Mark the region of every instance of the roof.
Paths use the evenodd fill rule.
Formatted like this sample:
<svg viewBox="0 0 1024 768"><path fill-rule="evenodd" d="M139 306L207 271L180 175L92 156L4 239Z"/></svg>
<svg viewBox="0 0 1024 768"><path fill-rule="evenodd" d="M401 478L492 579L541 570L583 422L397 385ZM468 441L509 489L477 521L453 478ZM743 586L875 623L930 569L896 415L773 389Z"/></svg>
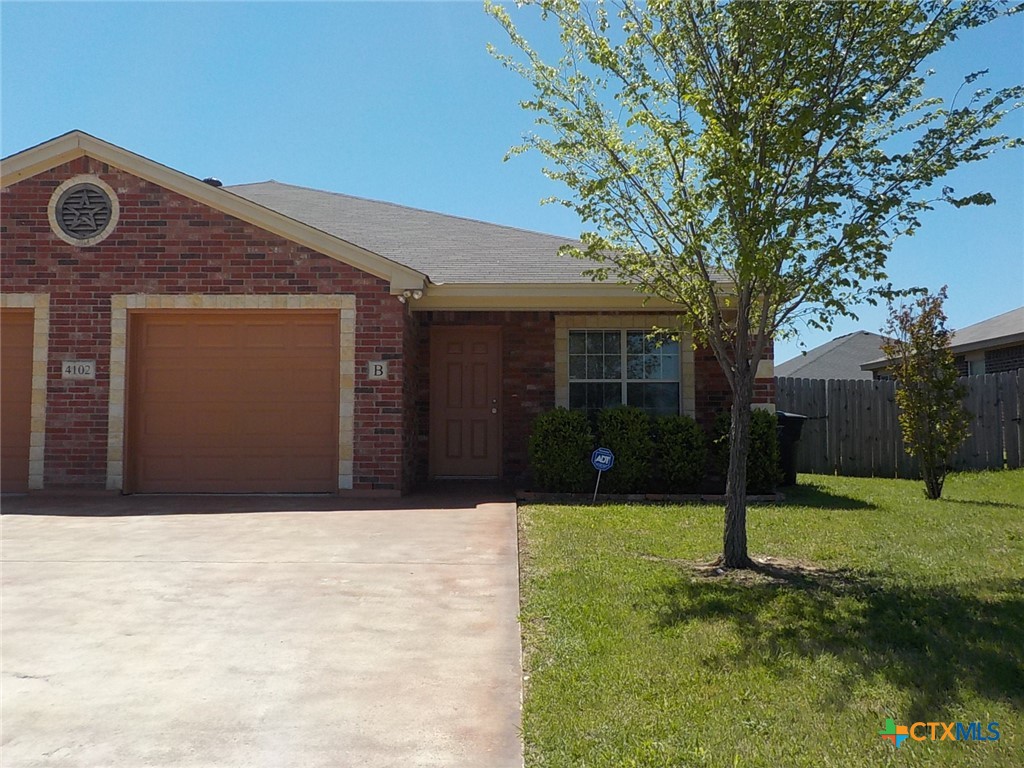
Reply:
<svg viewBox="0 0 1024 768"><path fill-rule="evenodd" d="M974 351L983 350L1024 343L1024 306L1018 308L955 331L950 338L950 348L954 355L959 355ZM885 367L890 361L885 358L877 358L863 364L863 368L868 371Z"/></svg>
<svg viewBox="0 0 1024 768"><path fill-rule="evenodd" d="M580 274L593 264L559 254L559 248L572 239L271 181L220 188L77 130L4 158L0 166L0 185L7 186L83 156L91 157L388 281L392 294L414 299L411 308L422 310L542 310L563 309L616 311L645 309L676 309L675 305L614 282L596 282Z"/></svg>
<svg viewBox="0 0 1024 768"><path fill-rule="evenodd" d="M427 275L433 284L466 283L592 283L580 273L596 264L558 254L560 246L579 243L571 239L378 201L272 181L225 187L231 192Z"/></svg>
<svg viewBox="0 0 1024 768"><path fill-rule="evenodd" d="M839 337L775 366L775 376L814 379L871 379L873 374L860 368L865 361L877 357L885 337L868 331L858 331Z"/></svg>

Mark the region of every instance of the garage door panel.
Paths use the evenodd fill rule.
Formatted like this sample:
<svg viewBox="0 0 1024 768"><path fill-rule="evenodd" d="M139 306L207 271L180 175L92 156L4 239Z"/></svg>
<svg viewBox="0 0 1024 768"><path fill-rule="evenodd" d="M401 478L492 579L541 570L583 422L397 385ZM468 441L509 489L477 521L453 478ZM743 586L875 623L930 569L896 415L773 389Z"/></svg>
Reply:
<svg viewBox="0 0 1024 768"><path fill-rule="evenodd" d="M178 453L168 455L151 455L139 458L140 469L150 483L178 483L185 476L186 458Z"/></svg>
<svg viewBox="0 0 1024 768"><path fill-rule="evenodd" d="M193 340L193 345L196 351L233 349L239 345L239 330L236 324L230 321L219 321L215 322L199 322L191 329Z"/></svg>
<svg viewBox="0 0 1024 768"><path fill-rule="evenodd" d="M301 480L307 482L314 482L325 473L332 473L335 467L321 457L309 457L305 459L300 457L296 457L293 463L295 476Z"/></svg>
<svg viewBox="0 0 1024 768"><path fill-rule="evenodd" d="M288 419L292 426L295 434L304 438L324 438L334 435L337 426L313 415L303 412L294 412Z"/></svg>
<svg viewBox="0 0 1024 768"><path fill-rule="evenodd" d="M189 313L168 323L166 314L132 315L132 358L130 362L129 443L129 490L157 492L319 492L336 490L339 382L338 314L232 310L221 313ZM146 346L154 336L161 342L157 347ZM161 328L155 335L150 326Z"/></svg>
<svg viewBox="0 0 1024 768"><path fill-rule="evenodd" d="M140 374L140 390L146 395L183 399L185 390L183 386L182 372L180 367L153 367Z"/></svg>
<svg viewBox="0 0 1024 768"><path fill-rule="evenodd" d="M30 441L31 437L31 401L34 328L34 314L33 310L3 309L0 313L0 490L7 492L23 492L28 490Z"/></svg>
<svg viewBox="0 0 1024 768"><path fill-rule="evenodd" d="M144 333L145 337L145 344L147 348L156 349L172 350L176 349L181 350L187 348L187 338L186 327L183 323L164 321L147 326Z"/></svg>
<svg viewBox="0 0 1024 768"><path fill-rule="evenodd" d="M325 349L333 348L337 342L338 328L337 324L333 325L317 324L319 325L301 324L297 327L298 332L295 339L295 346L302 349L320 348Z"/></svg>
<svg viewBox="0 0 1024 768"><path fill-rule="evenodd" d="M258 353L265 351L278 351L286 349L289 339L289 328L283 324L266 324L262 325L249 325L245 327L243 346L251 352Z"/></svg>
<svg viewBox="0 0 1024 768"><path fill-rule="evenodd" d="M140 415L141 422L140 427L142 434L165 440L180 441L189 431L189 426L187 422L171 413L161 411L152 413L145 413Z"/></svg>
<svg viewBox="0 0 1024 768"><path fill-rule="evenodd" d="M179 381L179 387L183 401L199 403L209 400L212 395L218 395L222 401L241 396L246 385L246 378L240 368L221 362L214 365L190 368L185 382L186 386L182 387Z"/></svg>
<svg viewBox="0 0 1024 768"><path fill-rule="evenodd" d="M306 397L323 396L324 391L328 391L331 384L337 376L337 371L332 368L326 368L318 370L314 369L295 374L292 386L296 394Z"/></svg>

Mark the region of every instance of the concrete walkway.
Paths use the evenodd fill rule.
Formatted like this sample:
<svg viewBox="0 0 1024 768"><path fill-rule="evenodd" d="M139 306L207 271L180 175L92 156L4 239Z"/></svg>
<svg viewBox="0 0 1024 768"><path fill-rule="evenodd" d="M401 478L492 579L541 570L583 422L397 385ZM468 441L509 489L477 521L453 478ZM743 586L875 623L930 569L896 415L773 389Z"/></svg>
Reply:
<svg viewBox="0 0 1024 768"><path fill-rule="evenodd" d="M519 733L521 686L515 505L507 502L475 504L466 498L411 498L369 509L326 497L32 497L2 499L2 765L6 767L277 766L424 766L504 768L523 764Z"/></svg>

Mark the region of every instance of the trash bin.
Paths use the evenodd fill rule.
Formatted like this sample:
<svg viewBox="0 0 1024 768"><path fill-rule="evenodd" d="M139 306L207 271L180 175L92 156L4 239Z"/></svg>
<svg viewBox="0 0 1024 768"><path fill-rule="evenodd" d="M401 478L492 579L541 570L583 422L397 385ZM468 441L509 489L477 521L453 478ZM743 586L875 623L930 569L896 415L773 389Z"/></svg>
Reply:
<svg viewBox="0 0 1024 768"><path fill-rule="evenodd" d="M783 485L795 485L797 472L796 465L796 450L803 426L808 417L804 415L799 414L776 411L777 422L777 433L780 451L780 456L783 474Z"/></svg>

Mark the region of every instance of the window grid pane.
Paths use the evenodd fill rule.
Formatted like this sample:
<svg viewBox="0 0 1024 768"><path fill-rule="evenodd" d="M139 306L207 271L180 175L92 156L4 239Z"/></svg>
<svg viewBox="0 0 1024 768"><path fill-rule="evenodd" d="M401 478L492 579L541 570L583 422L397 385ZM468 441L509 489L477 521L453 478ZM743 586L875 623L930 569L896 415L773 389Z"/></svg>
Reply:
<svg viewBox="0 0 1024 768"><path fill-rule="evenodd" d="M577 330L569 332L569 407L593 414L600 409L625 403L639 407L654 415L671 415L680 413L680 390L679 343L673 340L660 340L641 330Z"/></svg>
<svg viewBox="0 0 1024 768"><path fill-rule="evenodd" d="M633 380L679 382L679 355L678 342L674 340L661 340L644 331L627 331L627 345L626 366L628 379Z"/></svg>

